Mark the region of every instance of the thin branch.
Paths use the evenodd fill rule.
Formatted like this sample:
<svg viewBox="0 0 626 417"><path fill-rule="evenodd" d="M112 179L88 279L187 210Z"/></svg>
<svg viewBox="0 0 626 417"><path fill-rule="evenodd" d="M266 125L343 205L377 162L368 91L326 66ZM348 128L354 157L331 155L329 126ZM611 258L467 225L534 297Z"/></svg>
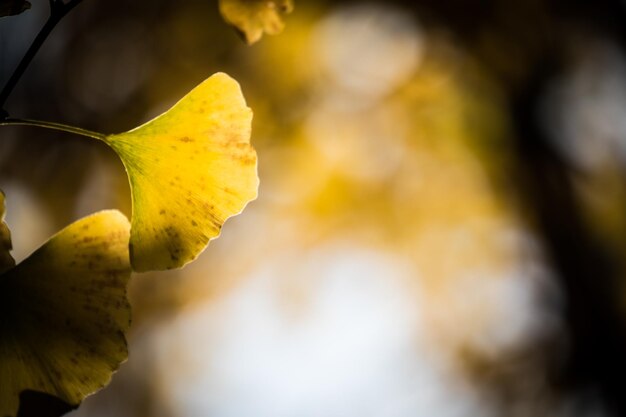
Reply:
<svg viewBox="0 0 626 417"><path fill-rule="evenodd" d="M50 0L50 16L38 34L33 41L29 48L0 93L0 116L6 119L7 115L3 108L6 101L41 47L52 31L63 17L83 0L72 0L66 4L61 1Z"/></svg>

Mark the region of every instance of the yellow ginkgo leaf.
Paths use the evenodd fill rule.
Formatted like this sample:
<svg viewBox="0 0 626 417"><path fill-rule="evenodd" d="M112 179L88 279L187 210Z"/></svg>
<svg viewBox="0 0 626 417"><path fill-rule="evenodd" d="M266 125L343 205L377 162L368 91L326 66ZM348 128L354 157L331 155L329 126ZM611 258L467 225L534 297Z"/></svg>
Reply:
<svg viewBox="0 0 626 417"><path fill-rule="evenodd" d="M23 262L0 276L0 416L16 416L19 404L19 394L27 390L54 395L69 404L76 405L85 397L107 384L112 374L127 357L127 348L124 334L130 325L130 309L126 296L126 288L131 272L128 255L129 223L125 216L117 211L103 211L80 220L61 231Z"/></svg>
<svg viewBox="0 0 626 417"><path fill-rule="evenodd" d="M242 211L246 204L256 197L258 185L256 154L250 143L252 112L246 105L238 83L226 74L218 73L207 79L184 97L168 111L143 125L126 133L105 136L104 140L118 153L127 171L131 187L133 208L130 248L131 264L136 271L159 270L179 267L196 258L212 238L218 236L222 225L227 218Z"/></svg>
<svg viewBox="0 0 626 417"><path fill-rule="evenodd" d="M220 0L219 5L220 11L224 19L240 31L248 44L252 44L258 41L262 36L264 32L272 35L280 33L284 28L283 16L293 11L293 0Z"/></svg>
<svg viewBox="0 0 626 417"><path fill-rule="evenodd" d="M12 268L16 264L10 253L12 246L10 232L8 227L4 221L5 211L5 195L1 189L0 191L0 274L8 269Z"/></svg>

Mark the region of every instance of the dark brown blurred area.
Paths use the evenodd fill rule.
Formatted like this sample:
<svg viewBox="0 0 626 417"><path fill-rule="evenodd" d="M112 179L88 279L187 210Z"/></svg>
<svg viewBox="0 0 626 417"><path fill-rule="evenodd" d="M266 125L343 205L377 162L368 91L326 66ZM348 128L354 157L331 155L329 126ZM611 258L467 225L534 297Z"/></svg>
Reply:
<svg viewBox="0 0 626 417"><path fill-rule="evenodd" d="M545 245L566 300L565 319L568 354L551 373L552 382L559 387L594 390L614 415L626 415L626 398L623 394L623 376L626 365L623 353L626 349L623 303L624 248L612 246L585 218L583 204L575 188L576 177L587 175L558 154L554 148L538 115L546 92L552 83L570 69L586 43L593 39L612 43L623 52L626 38L626 17L624 3L619 1L589 2L530 1L523 4L507 2L475 2L466 9L467 16L479 16L475 20L455 17L453 2L437 2L444 7L430 6L439 23L452 30L459 39L467 41L467 47L500 81L506 95L513 127L512 138L515 160L512 170L522 201ZM513 55L512 61L502 55ZM621 175L622 188L625 178ZM624 232L616 228L615 233Z"/></svg>
<svg viewBox="0 0 626 417"><path fill-rule="evenodd" d="M478 404L439 414L436 407L374 415L421 415L592 416L626 416L623 378L626 370L626 1L578 1L436 0L373 2L347 1L298 1L283 33L248 48L220 18L215 1L141 1L125 2L86 0L58 26L5 105L11 116L56 121L110 134L130 129L159 114L210 74L223 70L239 81L255 116L253 141L260 155L261 197L230 226L193 269L137 277L132 291L137 332L131 337L131 359L110 388L85 405L90 415L201 416L176 409L163 393L176 391L158 382L152 367L174 353L145 347L162 337L150 330L200 304L215 302L255 274L257 260L274 255L279 259L295 247L305 251L339 237L375 244L416 263L420 278L420 305L430 347L441 355L453 346L444 368L479 392ZM56 230L95 210L116 207L131 215L128 187L121 163L103 144L59 133L22 127L3 127L0 131L0 187L7 193L8 219L21 258ZM514 264L524 281L537 268L547 271L535 298L521 309L536 316L541 330L502 348L482 348L491 341L464 313L446 319L456 300L442 287L469 285L459 299L476 297L476 310L498 304L498 295L474 295L475 286L455 279L484 258L487 265ZM0 80L6 80L47 15L47 3L40 1L22 15L0 20ZM501 230L522 230L523 248L511 255ZM462 249L438 231L463 227ZM484 314L504 329L517 313L499 316L490 310ZM122 411L103 408L97 397L129 405ZM302 288L283 290L286 301L298 302ZM277 415L331 415L309 410L306 414L289 411ZM215 408L215 416L244 415L231 411ZM293 276L306 275L307 268L293 266ZM541 322L556 314L556 325Z"/></svg>

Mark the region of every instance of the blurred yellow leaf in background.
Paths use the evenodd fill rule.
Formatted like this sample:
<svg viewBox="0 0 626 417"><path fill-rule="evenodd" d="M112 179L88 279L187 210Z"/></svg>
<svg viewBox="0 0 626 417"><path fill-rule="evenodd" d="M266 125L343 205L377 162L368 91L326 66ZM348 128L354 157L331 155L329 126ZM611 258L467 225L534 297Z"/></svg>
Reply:
<svg viewBox="0 0 626 417"><path fill-rule="evenodd" d="M0 416L16 416L20 394L26 389L53 395L72 405L77 405L87 396L107 384L112 374L127 357L125 334L130 324L130 307L126 297L126 289L131 273L128 256L129 222L119 211L102 211L78 221L62 230L22 263L0 275L0 380L2 384L0 391Z"/></svg>
<svg viewBox="0 0 626 417"><path fill-rule="evenodd" d="M218 73L204 81L165 113L137 128L125 133L107 136L104 140L117 152L126 167L132 190L133 211L130 244L131 263L135 271L161 270L180 267L196 258L212 238L217 237L223 224L227 218L242 211L247 203L256 198L258 185L256 153L250 144L252 113L246 104L238 83L226 74Z"/></svg>
<svg viewBox="0 0 626 417"><path fill-rule="evenodd" d="M243 36L248 44L252 44L260 40L264 32L272 35L280 33L284 28L283 15L293 12L293 0L220 0L219 5L220 11L225 20L236 28Z"/></svg>

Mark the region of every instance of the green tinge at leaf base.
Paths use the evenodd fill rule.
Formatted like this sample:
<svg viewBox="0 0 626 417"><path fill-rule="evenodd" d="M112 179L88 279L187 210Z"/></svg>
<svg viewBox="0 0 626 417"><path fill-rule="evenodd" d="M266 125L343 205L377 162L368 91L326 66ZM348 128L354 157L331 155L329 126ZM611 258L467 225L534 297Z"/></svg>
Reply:
<svg viewBox="0 0 626 417"><path fill-rule="evenodd" d="M213 238L217 237L226 218L241 212L247 203L257 197L258 183L256 153L250 144L252 112L247 106L238 83L226 74L217 73L203 82L184 97L168 111L143 125L126 133L106 136L104 140L118 153L127 171L131 187L133 210L130 243L131 264L136 271L162 270L181 267L196 258Z"/></svg>
<svg viewBox="0 0 626 417"><path fill-rule="evenodd" d="M125 334L130 324L130 307L126 297L126 289L131 273L128 254L129 222L119 211L103 211L80 220L62 230L22 263L0 275L0 416L16 416L21 391L32 390L53 395L71 405L78 405L84 398L107 384L113 373L127 357Z"/></svg>

